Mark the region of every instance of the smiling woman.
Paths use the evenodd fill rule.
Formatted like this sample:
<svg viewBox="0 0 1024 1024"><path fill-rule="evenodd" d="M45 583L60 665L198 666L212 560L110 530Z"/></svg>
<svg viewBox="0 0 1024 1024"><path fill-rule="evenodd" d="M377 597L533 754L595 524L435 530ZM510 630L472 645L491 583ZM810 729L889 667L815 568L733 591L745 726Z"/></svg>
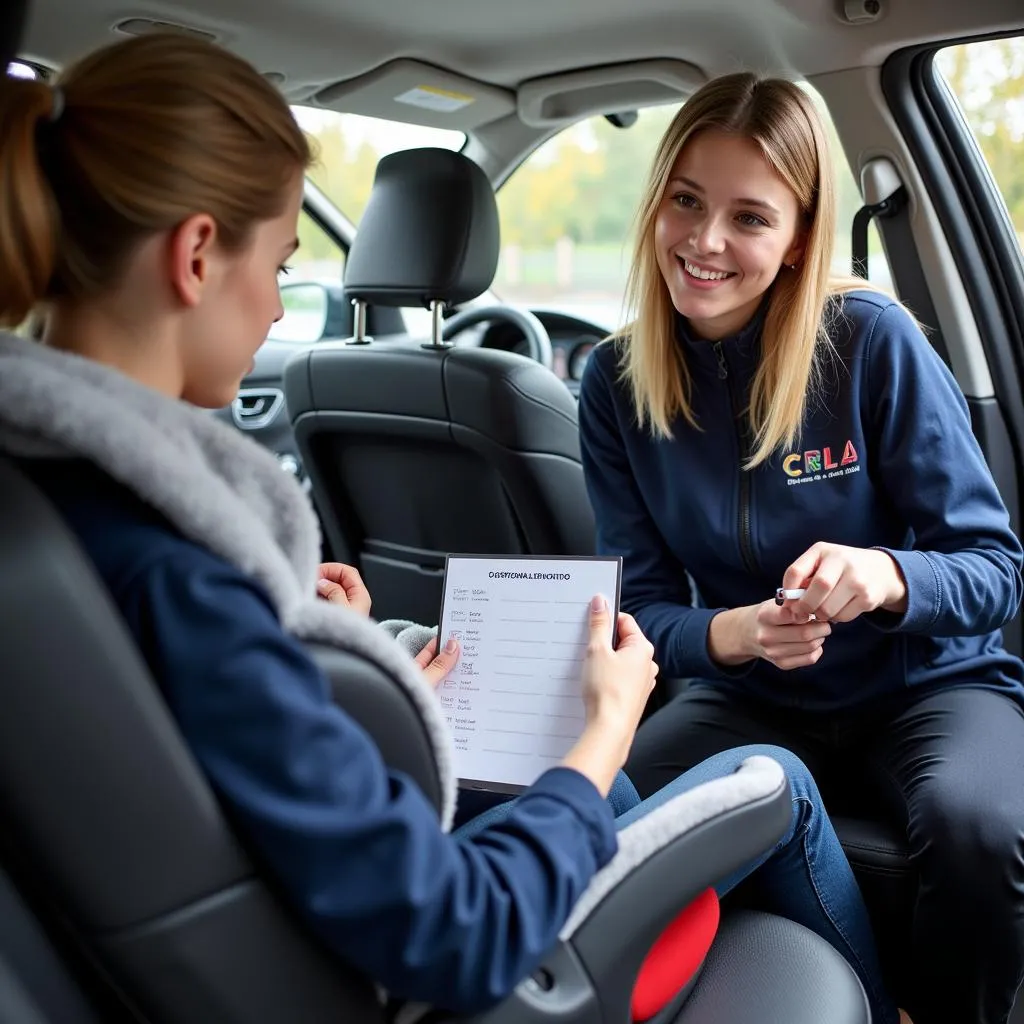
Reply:
<svg viewBox="0 0 1024 1024"><path fill-rule="evenodd" d="M626 300L636 312L624 350L624 369L629 380L639 425L668 438L676 415L696 426L691 406L691 369L677 351L675 315L683 316L697 335L715 340L737 332L763 304L767 343L751 386L750 417L753 444L743 452L746 465L757 466L781 443L793 444L802 421L826 331L824 312L832 274L832 249L836 223L836 193L829 141L811 98L793 83L740 73L708 83L677 113L658 146L638 213L637 235ZM686 271L685 258L702 271L729 274L714 281Z"/></svg>
<svg viewBox="0 0 1024 1024"><path fill-rule="evenodd" d="M818 779L854 779L860 799L897 800L920 881L913 928L914 1018L924 1024L950 1021L1005 1022L1024 964L1024 901L1014 881L1024 870L1020 821L1024 821L1024 663L1004 650L1000 630L1021 604L1023 551L972 431L967 405L951 374L903 306L863 281L832 277L837 194L825 128L806 93L789 82L741 73L709 82L689 100L666 131L656 154L641 205L630 287L636 321L594 352L583 376L579 409L581 454L602 554L622 556L622 601L654 643L661 671L690 685L640 729L627 768L642 795L715 751L768 740L811 756ZM992 779L1007 779L1005 791L993 792ZM836 782L826 801L843 800ZM832 728L842 715L842 741Z"/></svg>

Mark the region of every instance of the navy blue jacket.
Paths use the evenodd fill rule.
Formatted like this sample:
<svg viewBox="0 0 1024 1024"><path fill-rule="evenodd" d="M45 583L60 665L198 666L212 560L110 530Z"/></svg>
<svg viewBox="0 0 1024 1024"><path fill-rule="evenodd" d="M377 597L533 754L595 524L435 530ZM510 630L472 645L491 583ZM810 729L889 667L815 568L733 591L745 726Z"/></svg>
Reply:
<svg viewBox="0 0 1024 1024"><path fill-rule="evenodd" d="M632 400L618 368L618 350L612 341L597 347L586 368L580 395L580 435L587 486L596 515L599 551L624 556L622 602L654 644L663 673L739 689L777 704L822 709L855 705L905 690L956 684L983 686L1023 695L1024 665L1002 648L1000 627L1013 616L1022 598L1022 549L973 434L966 402L954 379L902 306L866 289L842 298L830 332L836 357L824 359L824 389L807 411L798 450L779 452L751 472L740 469L749 448L742 417L759 354L762 314L737 335L717 343L696 339L679 317L678 340L693 378L692 403L699 431L679 417L669 441L637 428ZM903 616L878 611L834 627L816 665L784 672L762 659L728 670L711 661L706 647L710 618L723 609L755 604L772 597L790 563L817 541L886 549L898 563L907 582L908 606Z"/></svg>
<svg viewBox="0 0 1024 1024"><path fill-rule="evenodd" d="M558 932L592 875L612 857L617 846L611 809L589 780L571 769L553 768L519 798L507 821L466 840L442 834L435 811L412 780L387 768L367 734L332 703L327 682L301 645L283 631L265 592L251 579L205 549L183 538L153 510L87 463L33 461L22 465L57 505L91 557L127 621L191 749L236 823L312 925L343 958L399 995L462 1012L478 1011L506 995L556 943Z"/></svg>

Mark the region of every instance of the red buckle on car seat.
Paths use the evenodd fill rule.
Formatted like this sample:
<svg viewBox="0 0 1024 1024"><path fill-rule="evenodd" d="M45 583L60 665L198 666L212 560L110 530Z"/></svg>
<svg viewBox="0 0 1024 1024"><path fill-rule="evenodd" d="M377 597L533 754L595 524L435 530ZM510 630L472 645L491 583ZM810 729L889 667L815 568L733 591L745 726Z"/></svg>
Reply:
<svg viewBox="0 0 1024 1024"><path fill-rule="evenodd" d="M717 931L720 915L718 898L714 890L709 888L689 904L668 926L651 948L639 972L632 997L631 1012L633 1022L649 1021L674 998L693 976L705 959Z"/></svg>

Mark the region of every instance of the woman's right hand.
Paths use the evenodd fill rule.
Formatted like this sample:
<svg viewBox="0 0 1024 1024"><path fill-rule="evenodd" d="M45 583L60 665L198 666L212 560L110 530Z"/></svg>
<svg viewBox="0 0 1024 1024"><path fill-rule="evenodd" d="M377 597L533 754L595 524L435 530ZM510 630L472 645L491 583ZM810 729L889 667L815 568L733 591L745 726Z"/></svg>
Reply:
<svg viewBox="0 0 1024 1024"><path fill-rule="evenodd" d="M589 777L605 796L616 774L625 762L643 711L655 683L658 667L653 659L654 649L630 614L620 613L617 621L618 645L613 649L610 611L604 598L596 597L590 607L589 638L582 678L586 723L583 734L562 763Z"/></svg>
<svg viewBox="0 0 1024 1024"><path fill-rule="evenodd" d="M768 661L781 670L789 670L813 665L821 658L824 641L832 631L828 622L797 614L789 602L779 607L773 598L759 604L732 609L719 613L712 618L708 633L708 651L713 661L725 666L734 666L758 658Z"/></svg>

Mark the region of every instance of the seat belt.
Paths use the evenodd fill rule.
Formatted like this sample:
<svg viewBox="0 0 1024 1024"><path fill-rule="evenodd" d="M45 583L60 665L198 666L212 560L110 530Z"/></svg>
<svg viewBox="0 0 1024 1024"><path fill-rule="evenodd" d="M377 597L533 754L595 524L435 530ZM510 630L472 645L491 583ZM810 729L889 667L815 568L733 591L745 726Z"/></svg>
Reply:
<svg viewBox="0 0 1024 1024"><path fill-rule="evenodd" d="M876 157L864 165L861 176L864 205L854 217L851 242L852 269L855 276L868 279L868 225L876 218L885 222L885 243L894 285L902 299L927 330L928 339L946 365L950 365L948 349L938 325L938 319L917 250L911 226L909 195L894 164L888 158Z"/></svg>
<svg viewBox="0 0 1024 1024"><path fill-rule="evenodd" d="M888 159L876 158L865 165L862 171L862 180L865 203L857 212L853 220L851 243L852 271L855 276L868 280L868 227L874 218L886 218L893 217L905 210L908 204L908 194L894 165Z"/></svg>
<svg viewBox="0 0 1024 1024"><path fill-rule="evenodd" d="M853 274L866 280L869 276L868 263L868 228L872 219L895 216L906 205L907 193L903 185L890 197L875 204L864 205L856 213L853 221L851 247Z"/></svg>

